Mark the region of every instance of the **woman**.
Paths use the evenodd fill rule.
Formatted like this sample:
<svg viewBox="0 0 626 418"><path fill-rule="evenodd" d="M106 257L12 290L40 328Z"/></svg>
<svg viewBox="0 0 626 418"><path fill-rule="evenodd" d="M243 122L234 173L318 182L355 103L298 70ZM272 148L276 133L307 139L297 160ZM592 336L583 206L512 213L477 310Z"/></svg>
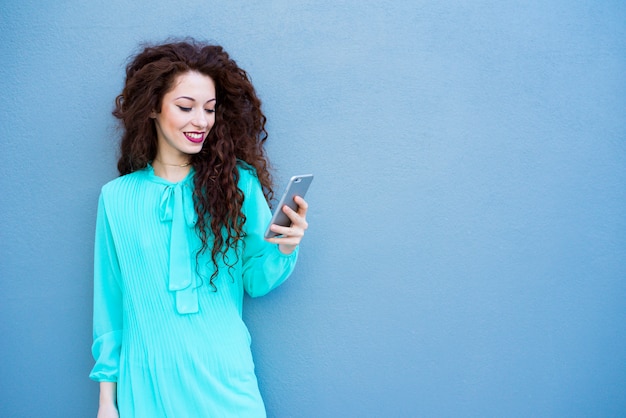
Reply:
<svg viewBox="0 0 626 418"><path fill-rule="evenodd" d="M291 227L271 226L281 237L264 240L262 236L271 216L268 202L272 195L272 185L263 146L267 136L260 102L247 76L221 47L189 41L146 47L127 66L125 86L113 113L124 125L118 166L120 176L103 187L100 195L95 242L94 333L93 353L96 363L89 377L101 383L98 417L264 417L265 412L254 372L248 331L242 320L242 303L244 290L253 297L263 295L284 282L295 266L299 244L306 228L307 203L297 197L298 211L282 208L292 221Z"/></svg>

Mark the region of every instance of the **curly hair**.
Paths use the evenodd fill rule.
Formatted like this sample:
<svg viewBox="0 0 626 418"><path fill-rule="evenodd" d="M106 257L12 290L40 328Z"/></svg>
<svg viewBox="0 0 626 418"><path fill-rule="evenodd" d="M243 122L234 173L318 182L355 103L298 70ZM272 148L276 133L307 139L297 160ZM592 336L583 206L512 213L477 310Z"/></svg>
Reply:
<svg viewBox="0 0 626 418"><path fill-rule="evenodd" d="M232 267L226 255L228 249L237 246L243 235L243 226L246 220L242 210L244 195L238 187L240 161L245 161L244 168L254 170L260 182L267 201L271 202L273 191L269 163L263 148L268 136L265 126L266 118L261 110L261 103L246 72L240 68L221 46L204 44L191 39L181 41L145 46L126 67L126 79L123 91L116 99L113 115L120 120L123 128L118 165L120 176L145 168L157 155L157 136L155 124L150 115L155 109L160 112L164 95L172 89L177 76L192 71L207 75L214 81L216 88L216 107L215 124L208 134L201 151L190 158L195 171L193 198L197 215L196 232L203 243L195 259L207 251L212 238L211 259L215 269L209 282L215 290L214 280L218 273L218 259L220 255L227 266Z"/></svg>

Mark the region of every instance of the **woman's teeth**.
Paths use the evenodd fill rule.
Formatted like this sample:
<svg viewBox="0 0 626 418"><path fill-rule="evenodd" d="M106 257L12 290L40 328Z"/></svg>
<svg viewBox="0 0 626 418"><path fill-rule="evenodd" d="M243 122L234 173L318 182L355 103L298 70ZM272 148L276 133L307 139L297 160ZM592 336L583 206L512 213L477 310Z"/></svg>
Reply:
<svg viewBox="0 0 626 418"><path fill-rule="evenodd" d="M188 139L194 142L199 142L203 140L204 134L202 133L190 132L186 132L185 135Z"/></svg>

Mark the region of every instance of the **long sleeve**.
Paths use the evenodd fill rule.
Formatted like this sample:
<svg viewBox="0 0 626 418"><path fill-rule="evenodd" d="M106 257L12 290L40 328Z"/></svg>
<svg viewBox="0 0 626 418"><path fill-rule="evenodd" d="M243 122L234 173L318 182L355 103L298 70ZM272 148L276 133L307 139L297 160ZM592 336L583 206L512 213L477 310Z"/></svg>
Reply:
<svg viewBox="0 0 626 418"><path fill-rule="evenodd" d="M271 212L263 194L260 182L248 169L240 169L241 177L240 184L246 186L241 188L244 192L244 199L243 210L246 217L246 222L244 228L243 269L243 278L244 288L250 296L255 297L264 295L284 282L294 269L297 260L298 248L291 254L286 255L281 252L276 244L268 243L264 238L264 233L271 219Z"/></svg>
<svg viewBox="0 0 626 418"><path fill-rule="evenodd" d="M104 198L101 193L99 201L96 228L94 255L94 299L93 322L93 338L92 353L95 360L95 364L90 374L91 379L97 381L107 381L116 382L119 374L119 361L123 327L122 294L120 287L120 269L112 234L107 215Z"/></svg>

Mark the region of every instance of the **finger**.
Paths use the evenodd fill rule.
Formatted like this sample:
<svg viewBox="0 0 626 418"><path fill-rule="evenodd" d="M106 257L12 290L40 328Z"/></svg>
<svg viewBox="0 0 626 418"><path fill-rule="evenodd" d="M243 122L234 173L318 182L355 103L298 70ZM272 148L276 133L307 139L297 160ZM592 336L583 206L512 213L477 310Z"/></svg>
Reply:
<svg viewBox="0 0 626 418"><path fill-rule="evenodd" d="M265 239L269 242L274 244L285 245L297 246L301 243L302 237L273 237L275 238L271 238Z"/></svg>
<svg viewBox="0 0 626 418"><path fill-rule="evenodd" d="M298 205L298 214L301 216L305 216L308 210L308 204L303 198L299 196L295 196L294 199L295 203L299 204Z"/></svg>
<svg viewBox="0 0 626 418"><path fill-rule="evenodd" d="M292 223L291 227L295 226L299 227L303 229L308 229L308 224L306 220L306 206L303 213L297 212L285 205L283 208L283 212L288 216Z"/></svg>
<svg viewBox="0 0 626 418"><path fill-rule="evenodd" d="M265 239L271 243L278 244L295 245L299 245L303 237L304 236L288 236L281 235L270 238Z"/></svg>
<svg viewBox="0 0 626 418"><path fill-rule="evenodd" d="M303 237L305 228L299 226L293 225L289 227L282 226L275 224L271 224L270 230L284 237Z"/></svg>

